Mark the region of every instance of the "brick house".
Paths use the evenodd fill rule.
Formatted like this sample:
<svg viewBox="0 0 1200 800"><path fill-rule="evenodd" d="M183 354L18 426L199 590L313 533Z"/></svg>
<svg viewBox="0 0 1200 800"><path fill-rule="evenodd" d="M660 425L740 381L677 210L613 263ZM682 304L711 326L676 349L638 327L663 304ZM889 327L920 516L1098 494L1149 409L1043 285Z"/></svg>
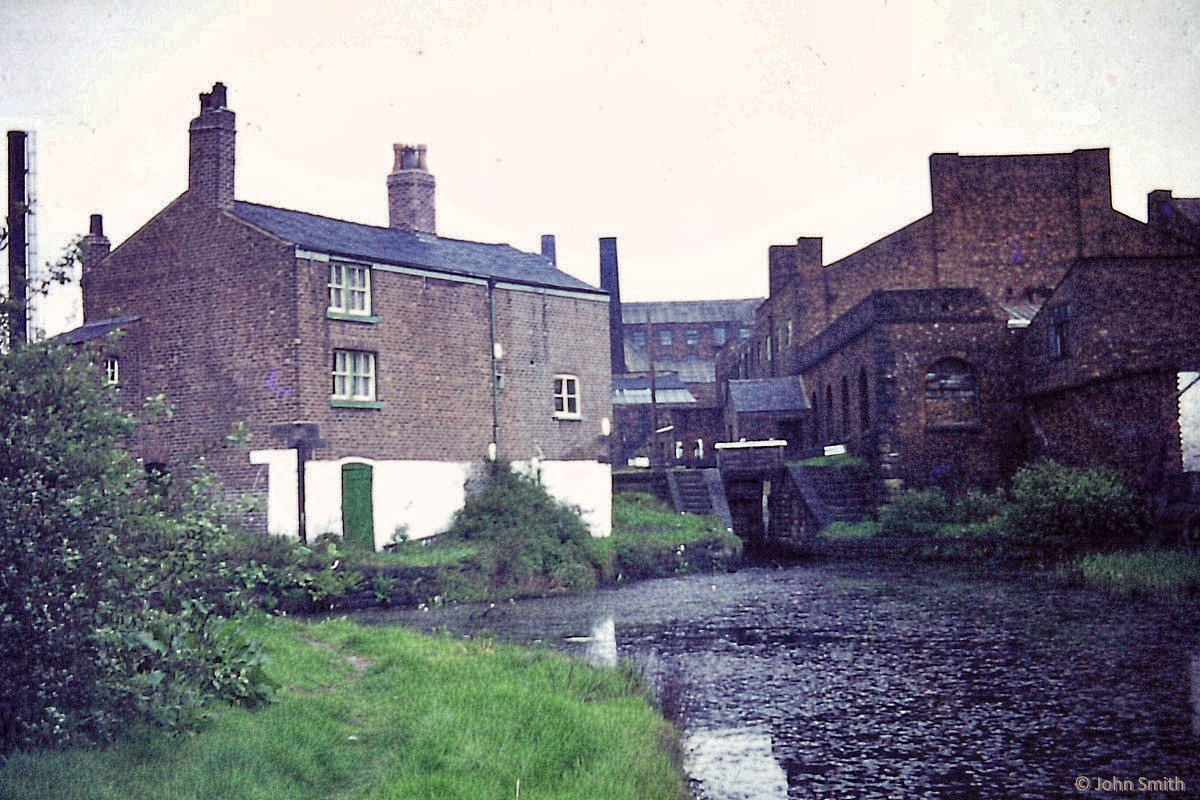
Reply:
<svg viewBox="0 0 1200 800"><path fill-rule="evenodd" d="M820 238L804 238L769 250L769 297L758 309L750 338L718 358L719 379L727 381L798 376L806 388L809 411L792 430L795 451L816 454L823 446L840 444L865 458L874 476L892 487L940 484L949 488L997 485L1027 459L1045 454L1083 463L1110 462L1147 489L1166 473L1181 470L1179 387L1200 354L1193 322L1200 285L1200 217L1196 203L1161 191L1150 194L1150 221L1143 224L1111 208L1108 150L1082 150L1064 154L996 156L932 155L930 161L932 212L839 261L824 265ZM1065 339L1069 323L1071 345L1049 351L1056 330Z"/></svg>
<svg viewBox="0 0 1200 800"><path fill-rule="evenodd" d="M498 455L536 470L551 493L581 507L594 534L610 530L611 492L607 437L612 411L607 341L608 295L562 272L547 258L510 247L441 237L435 232L434 177L427 171L425 146L396 145L394 170L386 177L390 226L377 227L234 199L235 119L220 83L200 97L200 113L190 124L189 187L111 253L98 216L83 243L84 329L103 330L118 318L126 334L104 354L130 407L161 394L174 412L140 424L133 447L151 469L174 472L202 456L230 491L266 498L261 528L295 536L302 520L308 537L328 531L380 548L399 531L418 538L443 530L465 497L465 484L487 457ZM252 448L248 453L226 441L235 423L245 425Z"/></svg>

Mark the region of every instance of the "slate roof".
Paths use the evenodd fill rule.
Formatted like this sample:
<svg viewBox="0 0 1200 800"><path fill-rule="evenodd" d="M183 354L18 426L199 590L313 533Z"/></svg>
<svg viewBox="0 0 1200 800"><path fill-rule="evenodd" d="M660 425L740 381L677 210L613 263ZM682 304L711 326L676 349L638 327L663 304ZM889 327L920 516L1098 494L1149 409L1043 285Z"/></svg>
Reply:
<svg viewBox="0 0 1200 800"><path fill-rule="evenodd" d="M1001 308L1007 313L1007 323L1009 328L1023 328L1028 326L1041 308L1041 304L1029 303L1001 303Z"/></svg>
<svg viewBox="0 0 1200 800"><path fill-rule="evenodd" d="M715 359L687 359L679 360L664 356L655 356L655 366L660 372L667 371L678 373L684 383L714 383L716 380ZM626 341L625 345L627 369L631 372L647 371L649 366L645 348L636 348Z"/></svg>
<svg viewBox="0 0 1200 800"><path fill-rule="evenodd" d="M650 323L712 323L734 321L751 323L754 319L754 312L763 301L763 297L762 298L698 301L630 302L622 302L622 323L627 324L646 323L648 312L651 316Z"/></svg>
<svg viewBox="0 0 1200 800"><path fill-rule="evenodd" d="M1170 201L1176 211L1180 213L1192 223L1200 223L1200 198L1178 198L1172 197Z"/></svg>
<svg viewBox="0 0 1200 800"><path fill-rule="evenodd" d="M434 235L366 225L303 212L238 201L233 212L237 217L299 247L325 254L480 278L488 278L529 285L604 295L604 291L562 272L543 256L518 250L506 244L491 244L445 238Z"/></svg>
<svg viewBox="0 0 1200 800"><path fill-rule="evenodd" d="M611 378L613 390L649 389L649 373L637 374L627 374L615 375ZM655 386L657 390L668 389L686 389L685 385L677 372L664 372L660 371L655 373Z"/></svg>
<svg viewBox="0 0 1200 800"><path fill-rule="evenodd" d="M140 316L135 315L104 319L86 323L78 327L60 334L51 339L53 343L68 345L76 345L104 337L130 323L140 320Z"/></svg>
<svg viewBox="0 0 1200 800"><path fill-rule="evenodd" d="M789 377L733 380L728 381L729 400L736 413L805 411L810 410L802 380L798 375Z"/></svg>
<svg viewBox="0 0 1200 800"><path fill-rule="evenodd" d="M649 373L633 374L614 375L612 381L614 405L624 405L647 404L651 403ZM679 374L674 372L657 372L655 378L655 399L657 403L670 404L693 404L697 402L696 398L686 387Z"/></svg>

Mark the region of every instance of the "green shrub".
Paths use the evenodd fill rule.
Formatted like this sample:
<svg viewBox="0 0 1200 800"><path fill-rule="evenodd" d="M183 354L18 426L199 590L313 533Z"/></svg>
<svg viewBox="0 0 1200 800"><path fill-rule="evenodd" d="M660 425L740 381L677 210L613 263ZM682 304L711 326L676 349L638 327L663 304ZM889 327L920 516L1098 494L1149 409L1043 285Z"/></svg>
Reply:
<svg viewBox="0 0 1200 800"><path fill-rule="evenodd" d="M590 534L582 520L579 511L554 500L536 480L513 470L508 463L498 461L488 465L487 483L481 491L471 496L456 514L445 537L483 544L475 559L494 589L516 588L528 590L543 582L547 588L589 588L595 585L596 573L589 547Z"/></svg>
<svg viewBox="0 0 1200 800"><path fill-rule="evenodd" d="M966 525L975 524L990 523L1004 513L1006 505L1005 499L999 493L988 493L977 489L973 489L954 500L950 512L950 521Z"/></svg>
<svg viewBox="0 0 1200 800"><path fill-rule="evenodd" d="M950 505L943 493L937 489L909 490L901 493L890 503L882 507L879 512L880 533L889 536L923 536L936 534L940 526L950 520Z"/></svg>
<svg viewBox="0 0 1200 800"><path fill-rule="evenodd" d="M1043 461L1022 467L1012 479L1011 502L1005 512L1003 524L1009 534L1054 551L1066 551L1095 546L1111 546L1134 541L1141 531L1141 509L1134 491L1112 471L1101 468L1076 468L1052 461Z"/></svg>

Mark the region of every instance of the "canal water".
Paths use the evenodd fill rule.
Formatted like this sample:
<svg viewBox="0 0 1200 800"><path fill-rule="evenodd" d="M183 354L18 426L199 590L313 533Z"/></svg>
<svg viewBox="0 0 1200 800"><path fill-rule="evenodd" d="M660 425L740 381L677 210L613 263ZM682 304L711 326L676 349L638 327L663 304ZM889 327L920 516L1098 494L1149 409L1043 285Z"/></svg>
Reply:
<svg viewBox="0 0 1200 800"><path fill-rule="evenodd" d="M956 573L922 570L893 574L846 566L792 566L642 582L616 590L503 604L370 614L362 620L471 634L486 630L505 640L526 644L543 643L603 665L629 658L638 664L684 732L685 762L696 797L705 800L804 798L919 798L1200 797L1200 605L1124 599L1078 590L958 577Z"/></svg>

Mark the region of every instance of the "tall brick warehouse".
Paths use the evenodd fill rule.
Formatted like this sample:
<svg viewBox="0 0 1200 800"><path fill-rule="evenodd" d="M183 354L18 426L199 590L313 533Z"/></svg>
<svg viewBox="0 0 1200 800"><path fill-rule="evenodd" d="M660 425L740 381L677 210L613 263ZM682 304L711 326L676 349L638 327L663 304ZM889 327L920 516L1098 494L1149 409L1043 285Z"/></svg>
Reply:
<svg viewBox="0 0 1200 800"><path fill-rule="evenodd" d="M1196 470L1200 435L1189 398L1200 392L1190 384L1200 366L1200 341L1194 323L1200 304L1200 202L1159 190L1149 194L1147 224L1112 209L1107 149L1058 154L1006 156L931 155L931 213L838 261L823 263L821 238L804 238L769 250L769 297L757 311L751 337L720 356L721 381L799 378L792 392L804 392L805 413L780 416L768 434L787 439L794 452L812 453L838 443L863 457L878 480L891 487L939 484L951 489L999 484L1023 462L1045 455L1080 464L1106 463L1151 493L1185 470Z"/></svg>
<svg viewBox="0 0 1200 800"><path fill-rule="evenodd" d="M400 533L420 538L443 529L464 500L465 483L490 454L534 468L551 492L582 507L594 534L609 531L611 494L607 436L612 416L607 294L562 272L547 258L510 247L441 237L435 231L435 183L424 146L395 145L393 169L386 181L389 227L377 227L235 200L235 118L223 84L200 96L200 114L190 123L189 187L111 253L98 215L83 243L84 326L64 338L79 342L122 327L125 335L103 344L108 376L132 409L148 397L162 397L173 411L141 424L133 446L151 470L175 473L202 456L230 491L264 497L263 528L295 536L303 510L307 536L330 531L378 548ZM244 425L252 447L248 453L226 440L236 425Z"/></svg>

